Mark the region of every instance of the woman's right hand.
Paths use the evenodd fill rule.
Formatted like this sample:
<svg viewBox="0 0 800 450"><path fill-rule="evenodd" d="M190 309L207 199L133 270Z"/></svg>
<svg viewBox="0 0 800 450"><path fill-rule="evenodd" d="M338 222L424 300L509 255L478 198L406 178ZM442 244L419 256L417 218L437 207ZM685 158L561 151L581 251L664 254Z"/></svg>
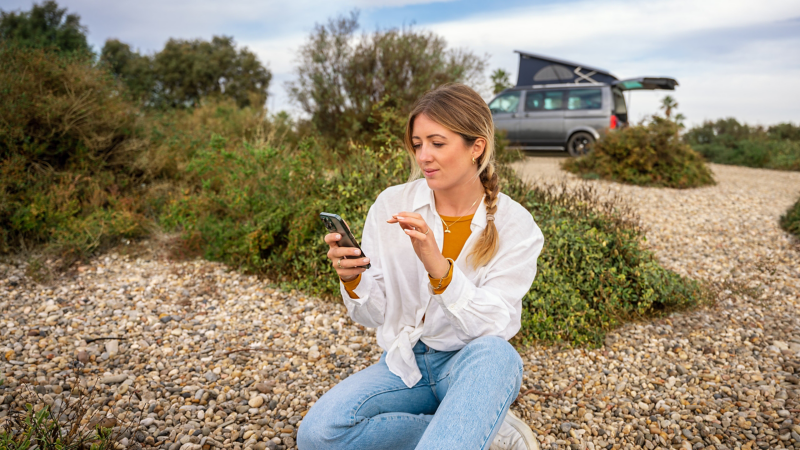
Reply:
<svg viewBox="0 0 800 450"><path fill-rule="evenodd" d="M356 266L362 266L369 263L369 258L351 259L345 259L344 256L359 256L361 252L359 249L351 247L340 247L338 243L342 237L339 233L329 233L324 237L324 241L330 246L326 256L331 260L333 266L341 280L345 282L351 281L366 270L365 268Z"/></svg>

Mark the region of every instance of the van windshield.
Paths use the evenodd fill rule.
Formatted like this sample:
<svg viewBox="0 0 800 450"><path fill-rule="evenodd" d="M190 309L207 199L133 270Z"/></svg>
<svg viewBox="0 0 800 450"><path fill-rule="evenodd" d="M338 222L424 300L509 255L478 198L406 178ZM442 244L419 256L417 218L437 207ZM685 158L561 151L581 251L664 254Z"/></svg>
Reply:
<svg viewBox="0 0 800 450"><path fill-rule="evenodd" d="M627 114L627 109L625 100L622 92L618 89L612 89L614 101L614 114L620 115L623 114Z"/></svg>

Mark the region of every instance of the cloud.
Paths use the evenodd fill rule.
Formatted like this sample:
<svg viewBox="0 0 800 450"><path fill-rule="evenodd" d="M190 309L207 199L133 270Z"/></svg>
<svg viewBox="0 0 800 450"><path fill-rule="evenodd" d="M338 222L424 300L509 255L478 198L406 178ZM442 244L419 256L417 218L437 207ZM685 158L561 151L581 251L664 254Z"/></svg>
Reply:
<svg viewBox="0 0 800 450"><path fill-rule="evenodd" d="M800 108L784 100L789 97L800 98L800 88L795 81L800 73L800 28L796 19L800 14L797 2L780 0L760 3L756 8L750 2L665 0L642 2L613 0L604 2L582 1L516 9L431 25L427 27L446 38L451 45L491 54L490 64L516 73L519 58L512 50L525 50L607 69L621 78L645 75L675 76L681 84L674 94L691 124L707 118L733 116L750 122L769 123L800 120ZM664 93L633 93L633 117L637 118L656 112L658 100Z"/></svg>

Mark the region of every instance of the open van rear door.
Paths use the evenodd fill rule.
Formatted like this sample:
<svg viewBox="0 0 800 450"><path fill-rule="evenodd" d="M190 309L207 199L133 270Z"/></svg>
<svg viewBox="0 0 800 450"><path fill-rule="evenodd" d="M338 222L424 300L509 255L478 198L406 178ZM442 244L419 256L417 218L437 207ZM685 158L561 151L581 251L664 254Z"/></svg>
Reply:
<svg viewBox="0 0 800 450"><path fill-rule="evenodd" d="M663 77L638 77L622 80L615 81L611 84L623 91L628 90L674 90L678 83L675 79Z"/></svg>

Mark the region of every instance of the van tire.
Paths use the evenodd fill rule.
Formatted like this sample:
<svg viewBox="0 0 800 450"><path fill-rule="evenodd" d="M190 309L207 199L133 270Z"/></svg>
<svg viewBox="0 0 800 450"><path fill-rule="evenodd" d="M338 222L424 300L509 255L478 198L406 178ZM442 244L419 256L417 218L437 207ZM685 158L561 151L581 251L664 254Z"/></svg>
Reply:
<svg viewBox="0 0 800 450"><path fill-rule="evenodd" d="M595 140L594 136L587 132L580 131L573 134L569 139L567 143L567 150L571 157L576 157L583 156L592 150L594 146Z"/></svg>

